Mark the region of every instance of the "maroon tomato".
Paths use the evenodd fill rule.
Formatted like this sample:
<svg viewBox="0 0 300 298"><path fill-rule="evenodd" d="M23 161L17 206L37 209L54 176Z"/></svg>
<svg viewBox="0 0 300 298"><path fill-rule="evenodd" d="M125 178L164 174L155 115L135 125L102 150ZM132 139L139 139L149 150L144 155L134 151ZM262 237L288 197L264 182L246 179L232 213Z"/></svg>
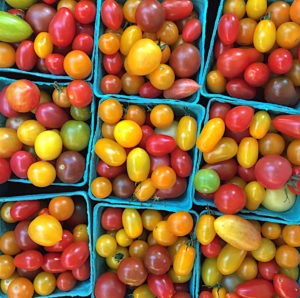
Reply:
<svg viewBox="0 0 300 298"><path fill-rule="evenodd" d="M83 0L79 2L78 2L75 7L74 12L75 19L80 23L83 24L89 24L93 22L94 22L96 15L96 4L91 1Z"/></svg>
<svg viewBox="0 0 300 298"><path fill-rule="evenodd" d="M2 184L6 182L10 179L11 173L10 163L5 159L4 158L0 158L0 184Z"/></svg>
<svg viewBox="0 0 300 298"><path fill-rule="evenodd" d="M73 235L70 231L66 230L63 230L62 240L61 240L57 243L55 245L51 246L44 247L44 249L48 252L61 252L65 250L73 241Z"/></svg>
<svg viewBox="0 0 300 298"><path fill-rule="evenodd" d="M150 173L152 173L157 167L164 166L170 166L170 159L168 154L161 156L151 156L150 154Z"/></svg>
<svg viewBox="0 0 300 298"><path fill-rule="evenodd" d="M81 281L82 281L86 280L90 278L90 259L87 259L87 260L83 265L72 270L72 273L76 280Z"/></svg>
<svg viewBox="0 0 300 298"><path fill-rule="evenodd" d="M256 95L256 88L249 85L242 79L236 78L238 79L233 79L229 81L228 82L226 85L226 90L228 94L232 97L244 99L253 99Z"/></svg>
<svg viewBox="0 0 300 298"><path fill-rule="evenodd" d="M154 131L151 126L147 125L143 125L142 127L141 125L142 133L142 138L138 146L144 149L146 148L146 142L149 137L150 136L154 134Z"/></svg>
<svg viewBox="0 0 300 298"><path fill-rule="evenodd" d="M217 69L227 78L232 79L237 77L241 75L249 65L253 63L258 61L262 54L254 48L230 48L222 53L218 58L217 63Z"/></svg>
<svg viewBox="0 0 300 298"><path fill-rule="evenodd" d="M61 254L59 253L46 253L43 258L43 263L41 267L42 267L43 271L56 274L57 273L61 273L66 271L66 269L62 266L61 261Z"/></svg>
<svg viewBox="0 0 300 298"><path fill-rule="evenodd" d="M83 34L81 33L86 34L87 34L91 36L93 39L94 37L94 25L92 24L85 25L78 22L76 24L76 35Z"/></svg>
<svg viewBox="0 0 300 298"><path fill-rule="evenodd" d="M241 132L233 132L230 130L226 128L224 136L232 138L239 144L242 140L243 138L248 137L250 136L249 129L247 129Z"/></svg>
<svg viewBox="0 0 300 298"><path fill-rule="evenodd" d="M160 90L154 87L151 83L152 82L146 82L140 87L139 92L140 96L146 98L157 98L161 96L162 94L162 90Z"/></svg>
<svg viewBox="0 0 300 298"><path fill-rule="evenodd" d="M118 52L114 53L116 54L110 55L103 55L103 64L105 71L109 74L117 75L121 70L123 65L123 61L120 53Z"/></svg>
<svg viewBox="0 0 300 298"><path fill-rule="evenodd" d="M145 255L144 259L144 263L149 273L155 274L159 275L167 273L169 270L172 262L168 250L164 247L160 245L156 244L149 247L148 248Z"/></svg>
<svg viewBox="0 0 300 298"><path fill-rule="evenodd" d="M29 279L29 280L33 281L37 274L41 272L41 268L39 268L35 270L31 271L20 268L17 268L17 272L20 277L24 277Z"/></svg>
<svg viewBox="0 0 300 298"><path fill-rule="evenodd" d="M171 154L171 165L175 172L177 176L182 177L187 177L191 175L193 168L193 162L190 156L187 152L180 149L181 148L176 148Z"/></svg>
<svg viewBox="0 0 300 298"><path fill-rule="evenodd" d="M122 10L118 3L114 0L105 0L102 5L101 10L101 19L105 26L112 30L116 30L120 28L123 20L123 15Z"/></svg>
<svg viewBox="0 0 300 298"><path fill-rule="evenodd" d="M286 73L291 69L293 62L293 57L290 51L286 49L282 48L277 48L279 49L276 49L269 55L268 60L268 65L271 71L276 74L282 74Z"/></svg>
<svg viewBox="0 0 300 298"><path fill-rule="evenodd" d="M227 49L229 49L233 48L234 44L228 45L223 44L221 40L219 39L217 39L214 46L214 56L217 60L221 54L222 55Z"/></svg>
<svg viewBox="0 0 300 298"><path fill-rule="evenodd" d="M60 54L64 56L71 51L71 45L64 47L54 46L53 52L56 53Z"/></svg>
<svg viewBox="0 0 300 298"><path fill-rule="evenodd" d="M100 160L98 164L97 165L97 172L99 175L100 176L105 177L111 179L117 177L117 176L126 172L126 163L125 163L120 166L110 166L101 160Z"/></svg>
<svg viewBox="0 0 300 298"><path fill-rule="evenodd" d="M191 42L195 41L199 38L200 38L202 31L202 25L200 21L201 20L191 19L186 24L183 29L182 36L183 41L187 42Z"/></svg>
<svg viewBox="0 0 300 298"><path fill-rule="evenodd" d="M180 196L186 191L187 187L187 181L185 178L177 177L176 176L176 181L174 185L170 188L156 191L155 196L161 199L174 199Z"/></svg>
<svg viewBox="0 0 300 298"><path fill-rule="evenodd" d="M279 267L276 262L274 258L273 260L266 262L258 262L258 270L260 274L265 280L269 280L272 281L275 275L279 273Z"/></svg>
<svg viewBox="0 0 300 298"><path fill-rule="evenodd" d="M87 224L88 219L87 218L87 208L85 200L81 198L76 198L75 202L74 200L75 205L75 209L72 216L66 222L66 224L72 228L73 228L79 224Z"/></svg>
<svg viewBox="0 0 300 298"><path fill-rule="evenodd" d="M65 74L64 65L64 56L60 54L54 53L47 55L47 57L45 59L45 64L49 71L51 73L55 75L63 75Z"/></svg>
<svg viewBox="0 0 300 298"><path fill-rule="evenodd" d="M17 221L21 221L26 220L29 218L40 209L40 201L38 200L23 200L25 201L21 201L14 203L10 210L11 217L15 220Z"/></svg>
<svg viewBox="0 0 300 298"><path fill-rule="evenodd" d="M82 33L76 36L75 37L72 44L72 50L80 50L84 52L89 56L91 56L93 51L94 41L92 36L86 33Z"/></svg>
<svg viewBox="0 0 300 298"><path fill-rule="evenodd" d="M62 7L62 8L58 10L56 14L52 19L49 25L49 29L48 30L52 40L53 44L59 47L66 47L71 44L75 35L75 21L72 11L65 7Z"/></svg>
<svg viewBox="0 0 300 298"><path fill-rule="evenodd" d="M201 253L207 258L214 258L218 256L220 252L222 247L221 246L220 241L217 235L212 242L211 242L207 245L201 245Z"/></svg>
<svg viewBox="0 0 300 298"><path fill-rule="evenodd" d="M220 118L224 120L225 121L226 116L227 112L231 109L231 107L228 103L224 103L216 102L212 104L209 111L209 119L218 118Z"/></svg>
<svg viewBox="0 0 300 298"><path fill-rule="evenodd" d="M174 296L172 297L175 298L191 298L191 296L188 292L180 291L181 292L176 292Z"/></svg>
<svg viewBox="0 0 300 298"><path fill-rule="evenodd" d="M289 277L282 274L276 274L273 280L274 288L277 294L282 298L298 298L300 294L300 288L298 283L294 280Z"/></svg>
<svg viewBox="0 0 300 298"><path fill-rule="evenodd" d="M183 291L188 292L189 290L189 282L185 282L187 283L174 283L173 286L174 284L174 289L175 293L178 292Z"/></svg>
<svg viewBox="0 0 300 298"><path fill-rule="evenodd" d="M37 66L36 64L38 70L43 73L49 73L49 71L45 63L45 59L39 58L38 58L37 62Z"/></svg>
<svg viewBox="0 0 300 298"><path fill-rule="evenodd" d="M259 62L257 62L252 64L247 67L244 73L244 79L249 86L256 87L260 87L266 84L268 81L270 77L270 71L267 65L263 63Z"/></svg>
<svg viewBox="0 0 300 298"><path fill-rule="evenodd" d="M236 288L236 293L240 296L244 298L256 297L263 298L272 298L274 294L274 289L272 283L268 281L261 279L255 279L239 284Z"/></svg>
<svg viewBox="0 0 300 298"><path fill-rule="evenodd" d="M300 139L300 115L279 115L274 118L272 122L273 127L280 132L294 138L299 139Z"/></svg>
<svg viewBox="0 0 300 298"><path fill-rule="evenodd" d="M218 34L219 38L225 46L226 45L230 45L234 43L237 40L240 28L239 19L235 14L231 13L225 13L220 19L218 26Z"/></svg>
<svg viewBox="0 0 300 298"><path fill-rule="evenodd" d="M14 258L14 265L18 268L24 269L29 271L33 271L38 269L42 266L43 262L43 256L39 251L35 250L27 250L27 251L17 254Z"/></svg>
<svg viewBox="0 0 300 298"><path fill-rule="evenodd" d="M150 289L152 293L156 296L160 298L166 298L173 297L174 293L174 287L172 282L169 276L165 274L161 275L159 275L149 274L147 282Z"/></svg>
<svg viewBox="0 0 300 298"><path fill-rule="evenodd" d="M88 258L90 254L89 249L88 243L87 243L83 241L79 241L71 244L64 250L61 256L61 263L66 269L71 270L72 270L83 265L84 263Z"/></svg>
<svg viewBox="0 0 300 298"><path fill-rule="evenodd" d="M238 168L238 173L241 178L246 182L250 182L256 180L255 174L255 170L254 172L255 167L254 166L250 168L243 168L243 167L239 165Z"/></svg>
<svg viewBox="0 0 300 298"><path fill-rule="evenodd" d="M292 172L292 177L289 179L288 184L289 190L295 194L300 194L300 181L293 179L295 178L299 178L300 176L300 166L294 166ZM292 184L295 184L295 186L294 188Z"/></svg>
<svg viewBox="0 0 300 298"><path fill-rule="evenodd" d="M32 241L28 233L28 229L30 222L30 221L25 220L27 221L20 221L16 226L14 232L15 239L16 243L22 251L23 250L31 250L39 248L39 245Z"/></svg>
<svg viewBox="0 0 300 298"><path fill-rule="evenodd" d="M153 135L148 137L147 141L146 142L146 149L149 154L155 156L162 156L170 153L175 150L176 146L176 142L175 142L174 138L171 137L166 135L159 134L155 134Z"/></svg>
<svg viewBox="0 0 300 298"><path fill-rule="evenodd" d="M126 287L119 279L116 273L110 272L105 272L98 278L96 282L94 291L95 295L96 298L124 298L126 293Z"/></svg>
<svg viewBox="0 0 300 298"><path fill-rule="evenodd" d="M118 76L114 75L105 75L102 79L100 83L100 87L101 91L105 94L117 94L121 92L122 86L121 80Z"/></svg>
<svg viewBox="0 0 300 298"><path fill-rule="evenodd" d="M213 164L206 164L202 167L203 169L208 168L213 170L216 171L219 176L220 180L226 181L231 179L236 175L238 167L237 163L235 159L231 159Z"/></svg>
<svg viewBox="0 0 300 298"><path fill-rule="evenodd" d="M122 217L123 209L119 208L106 208L102 214L101 219L101 225L103 228L104 229L108 231L115 231L121 229L123 226L122 221Z"/></svg>
<svg viewBox="0 0 300 298"><path fill-rule="evenodd" d="M13 117L19 116L20 114L12 109L12 108L8 103L6 97L6 91L8 87L9 86L6 86L1 90L0 95L0 113L6 117L8 118Z"/></svg>
<svg viewBox="0 0 300 298"><path fill-rule="evenodd" d="M214 198L214 194L216 193L207 194L201 193L197 191L196 190L196 194L200 197L204 199L211 200L215 199Z"/></svg>
<svg viewBox="0 0 300 298"><path fill-rule="evenodd" d="M79 107L79 108L88 106L92 101L93 99L93 93L92 89L88 83L82 80L73 80L67 87L67 95L68 99L72 106Z"/></svg>
<svg viewBox="0 0 300 298"><path fill-rule="evenodd" d="M253 118L254 114L254 110L252 107L244 106L236 106L229 111L226 116L225 121L227 128L229 129L233 132L242 132L249 128Z"/></svg>
<svg viewBox="0 0 300 298"><path fill-rule="evenodd" d="M178 21L186 18L192 13L193 9L193 5L192 1L188 0L164 0L162 3L163 8L164 6L165 12L165 16L166 20L173 21Z"/></svg>
<svg viewBox="0 0 300 298"><path fill-rule="evenodd" d="M69 120L69 117L65 110L57 105L51 102L46 102L39 105L36 110L36 118L38 121L40 123L45 127L49 129L57 129L61 128L64 124L66 122Z"/></svg>
<svg viewBox="0 0 300 298"><path fill-rule="evenodd" d="M28 40L23 40L19 45L16 52L16 64L18 68L25 71L29 71L33 69L35 66L37 62L37 56L34 50L34 44L32 41Z"/></svg>
<svg viewBox="0 0 300 298"><path fill-rule="evenodd" d="M246 203L246 196L244 190L240 187L234 184L224 184L215 192L214 201L218 210L223 213L226 214L234 214L238 212L243 209Z"/></svg>
<svg viewBox="0 0 300 298"><path fill-rule="evenodd" d="M70 271L68 271L61 273L58 277L56 283L58 289L62 291L69 291L75 287L76 283L76 279L75 279Z"/></svg>

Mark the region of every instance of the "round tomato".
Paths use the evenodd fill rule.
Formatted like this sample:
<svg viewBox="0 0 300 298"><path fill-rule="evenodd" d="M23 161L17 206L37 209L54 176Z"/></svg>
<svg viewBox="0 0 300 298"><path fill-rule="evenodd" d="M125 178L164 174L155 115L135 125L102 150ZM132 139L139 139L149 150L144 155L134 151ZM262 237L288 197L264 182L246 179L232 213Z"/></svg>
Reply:
<svg viewBox="0 0 300 298"><path fill-rule="evenodd" d="M70 218L72 215L74 211L74 203L71 197L64 196L60 196L52 199L51 200L48 207L49 209L49 213L60 221L64 221Z"/></svg>
<svg viewBox="0 0 300 298"><path fill-rule="evenodd" d="M286 49L290 49L295 48L298 44L299 46L299 35L300 29L299 24L298 24L294 22L285 22L279 26L277 30L276 37L277 44L281 47Z"/></svg>
<svg viewBox="0 0 300 298"><path fill-rule="evenodd" d="M84 52L89 56L91 56L93 51L94 42L93 37L86 33L80 33L82 34L78 34L74 39L72 43L72 50L79 50Z"/></svg>
<svg viewBox="0 0 300 298"><path fill-rule="evenodd" d="M72 106L79 107L84 107L88 106L91 102L93 98L93 93L92 89L88 83L84 81L80 80L73 80L67 87L67 95L68 99Z"/></svg>
<svg viewBox="0 0 300 298"><path fill-rule="evenodd" d="M65 71L68 75L74 79L84 79L88 77L91 73L92 69L92 63L90 59L87 54L82 51L78 50L73 50L68 53L65 57L64 62L64 67Z"/></svg>
<svg viewBox="0 0 300 298"><path fill-rule="evenodd" d="M76 279L75 279L70 271L66 271L58 275L56 282L56 287L62 291L70 291L76 284Z"/></svg>
<svg viewBox="0 0 300 298"><path fill-rule="evenodd" d="M96 298L108 297L113 298L125 298L126 288L125 284L120 281L116 273L110 272L106 272L100 276L97 280L96 282L94 291ZM118 5L117 2L116 5Z"/></svg>
<svg viewBox="0 0 300 298"><path fill-rule="evenodd" d="M35 291L40 295L49 295L55 290L56 286L56 279L54 275L54 274L47 272L40 272L35 278L33 283Z"/></svg>
<svg viewBox="0 0 300 298"><path fill-rule="evenodd" d="M56 172L54 167L51 163L43 161L40 161L33 163L28 169L27 175L30 182L34 185L38 187L46 187L53 183L56 177Z"/></svg>
<svg viewBox="0 0 300 298"><path fill-rule="evenodd" d="M74 11L74 15L76 20L82 24L89 24L93 22L94 22L96 15L96 6L94 2L88 1L84 0L86 1L82 1L76 4Z"/></svg>
<svg viewBox="0 0 300 298"><path fill-rule="evenodd" d="M1 171L0 180L0 184L2 184L8 181L11 175L12 170L11 169L9 162L5 159L4 158L0 158L0 167Z"/></svg>
<svg viewBox="0 0 300 298"><path fill-rule="evenodd" d="M12 281L9 286L7 291L8 297L12 297L29 298L33 297L34 293L34 289L33 285L29 279L21 277L18 277Z"/></svg>
<svg viewBox="0 0 300 298"><path fill-rule="evenodd" d="M258 262L258 268L259 272L262 276L264 279L272 281L275 275L279 273L279 268L275 260L272 260L268 262Z"/></svg>
<svg viewBox="0 0 300 298"><path fill-rule="evenodd" d="M93 195L97 198L105 198L109 196L111 194L112 190L112 185L109 179L108 179L104 177L98 177L94 179L91 184L91 191Z"/></svg>
<svg viewBox="0 0 300 298"><path fill-rule="evenodd" d="M289 72L289 71L292 67L293 63L293 59L292 55L289 50L283 48L280 48L276 49L269 55L268 60L268 65L271 71L276 74L283 74Z"/></svg>
<svg viewBox="0 0 300 298"><path fill-rule="evenodd" d="M105 94L119 94L122 88L122 84L121 80L118 76L112 75L105 75L102 79L100 83L100 87L101 91Z"/></svg>
<svg viewBox="0 0 300 298"><path fill-rule="evenodd" d="M15 270L14 258L11 257L13 256L5 255L0 255L0 263L1 267L0 272L0 278L3 279L9 278L14 272Z"/></svg>
<svg viewBox="0 0 300 298"><path fill-rule="evenodd" d="M212 93L216 93L220 94L225 92L226 84L226 80L222 74L217 70L213 70L208 73L206 81L207 85L207 87Z"/></svg>
<svg viewBox="0 0 300 298"><path fill-rule="evenodd" d="M244 78L247 83L251 86L254 87L260 87L264 85L268 82L270 75L270 71L267 65L263 63L259 62L255 62L257 63L250 64L246 69L244 73Z"/></svg>
<svg viewBox="0 0 300 298"><path fill-rule="evenodd" d="M267 13L270 13L271 20L273 21L276 27L278 27L283 23L288 22L290 19L289 12L290 14L290 5L287 3L283 1L277 1L272 3L268 6Z"/></svg>
<svg viewBox="0 0 300 298"><path fill-rule="evenodd" d="M119 52L115 52L117 53L109 55L104 55L103 58L103 64L105 71L109 74L117 75L121 71L123 64L122 58Z"/></svg>
<svg viewBox="0 0 300 298"><path fill-rule="evenodd" d="M72 270L81 266L85 263L88 258L90 254L89 249L89 247L87 243L83 241L79 241L81 242L77 242L73 243L66 248L63 252L61 256L61 263L63 267L69 270Z"/></svg>

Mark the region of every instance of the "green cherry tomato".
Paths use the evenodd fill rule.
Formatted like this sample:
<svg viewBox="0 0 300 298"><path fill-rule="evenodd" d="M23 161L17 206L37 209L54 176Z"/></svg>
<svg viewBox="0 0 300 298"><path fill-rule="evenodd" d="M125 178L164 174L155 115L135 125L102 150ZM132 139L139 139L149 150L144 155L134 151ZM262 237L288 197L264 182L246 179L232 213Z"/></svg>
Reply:
<svg viewBox="0 0 300 298"><path fill-rule="evenodd" d="M194 185L196 189L198 192L208 194L213 193L219 188L220 184L220 179L218 175L215 170L209 169L200 169L196 174L194 178Z"/></svg>
<svg viewBox="0 0 300 298"><path fill-rule="evenodd" d="M92 107L88 106L81 108L73 106L71 106L70 111L71 115L74 120L82 121L86 121L90 119L91 117L91 108Z"/></svg>

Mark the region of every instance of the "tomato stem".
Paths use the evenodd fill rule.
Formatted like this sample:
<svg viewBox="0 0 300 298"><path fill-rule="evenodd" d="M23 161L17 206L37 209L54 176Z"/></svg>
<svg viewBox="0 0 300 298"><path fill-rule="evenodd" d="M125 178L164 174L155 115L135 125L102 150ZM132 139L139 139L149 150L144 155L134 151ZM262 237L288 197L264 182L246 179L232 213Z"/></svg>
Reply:
<svg viewBox="0 0 300 298"><path fill-rule="evenodd" d="M62 93L63 89L63 87L59 85L60 84L56 81L54 81L53 86L56 90L58 90L57 97L56 99L57 103L59 102L59 98L61 93Z"/></svg>
<svg viewBox="0 0 300 298"><path fill-rule="evenodd" d="M162 46L161 41L161 39L158 39L158 45L160 48L162 52L163 52L167 45L165 42Z"/></svg>
<svg viewBox="0 0 300 298"><path fill-rule="evenodd" d="M260 20L271 20L271 14L269 11L268 13L260 18Z"/></svg>

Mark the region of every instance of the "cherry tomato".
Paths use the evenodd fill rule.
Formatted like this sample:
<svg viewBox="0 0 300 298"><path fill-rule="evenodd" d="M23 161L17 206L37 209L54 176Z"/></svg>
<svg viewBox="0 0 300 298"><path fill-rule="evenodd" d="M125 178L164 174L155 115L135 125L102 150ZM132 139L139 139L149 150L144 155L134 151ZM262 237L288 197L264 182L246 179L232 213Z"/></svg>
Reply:
<svg viewBox="0 0 300 298"><path fill-rule="evenodd" d="M214 222L215 218L211 215L205 214L201 216L200 217L196 226L196 236L199 242L203 245L207 245L211 243L214 239L216 235L216 233L214 229Z"/></svg>
<svg viewBox="0 0 300 298"><path fill-rule="evenodd" d="M246 83L253 87L260 87L264 85L268 82L270 75L270 71L268 67L263 63L259 62L249 65L246 69L244 75L244 79Z"/></svg>
<svg viewBox="0 0 300 298"><path fill-rule="evenodd" d="M296 248L286 245L282 245L277 248L275 257L276 263L280 266L278 267L287 268L293 268L298 266L300 261L300 256L298 251Z"/></svg>
<svg viewBox="0 0 300 298"><path fill-rule="evenodd" d="M46 187L53 183L55 179L56 175L56 172L54 167L51 163L43 161L39 161L34 163L28 168L28 170L27 175L30 182L34 185L38 187Z"/></svg>
<svg viewBox="0 0 300 298"><path fill-rule="evenodd" d="M274 281L273 282L274 284L274 288L277 294L281 296L286 298L288 297L292 298L296 298L299 297L300 289L300 288L297 282L286 276L282 274L276 274L274 277Z"/></svg>
<svg viewBox="0 0 300 298"><path fill-rule="evenodd" d="M162 91L154 87L151 83L152 82L146 82L140 87L139 92L139 93L141 97L150 98L159 98L162 93Z"/></svg>
<svg viewBox="0 0 300 298"><path fill-rule="evenodd" d="M45 59L45 64L50 73L54 74L55 75L63 75L65 74L64 67L64 56L60 54L48 54Z"/></svg>
<svg viewBox="0 0 300 298"><path fill-rule="evenodd" d="M106 272L100 276L97 280L96 282L94 291L96 298L106 297L117 298L123 298L125 297L126 289L126 285L121 282L116 274L112 272Z"/></svg>
<svg viewBox="0 0 300 298"><path fill-rule="evenodd" d="M157 157L166 155L166 154L170 153L176 148L176 144L175 139L171 137L166 135L159 134L156 134L149 136L146 142L146 149L148 153L152 155Z"/></svg>
<svg viewBox="0 0 300 298"><path fill-rule="evenodd" d="M219 271L217 267L217 259L215 258L209 258L205 259L202 265L201 271L201 275L204 285L211 287L215 286L218 282L220 282L222 278L222 274Z"/></svg>
<svg viewBox="0 0 300 298"><path fill-rule="evenodd" d="M255 29L253 39L253 43L255 47L259 52L264 53L270 51L273 47L276 41L276 28L274 23L270 20L265 19L267 20L261 20L257 25Z"/></svg>
<svg viewBox="0 0 300 298"><path fill-rule="evenodd" d="M216 236L209 244L203 245L202 243L201 248L201 253L207 258L214 258L218 256L221 250L221 248L220 239Z"/></svg>
<svg viewBox="0 0 300 298"><path fill-rule="evenodd" d="M71 289L75 287L76 283L76 279L75 279L70 271L66 271L58 275L56 283L57 288L62 291L66 291L66 292L71 290Z"/></svg>
<svg viewBox="0 0 300 298"><path fill-rule="evenodd" d="M277 27L278 27L283 23L288 22L290 19L289 12L290 14L290 5L287 3L283 1L280 1L272 3L268 6L267 13L270 13L271 20L273 21L276 26Z"/></svg>
<svg viewBox="0 0 300 298"><path fill-rule="evenodd" d="M14 204L10 210L11 216L14 220L18 221L22 221L27 219L29 218L40 209L40 203L38 200L34 200L30 201L31 200L26 200L24 201L18 202L14 203Z"/></svg>
<svg viewBox="0 0 300 298"><path fill-rule="evenodd" d="M192 12L193 8L193 4L192 2L188 0L182 1L176 1L164 0L162 4L165 10L166 16L166 20L177 21L187 18Z"/></svg>
<svg viewBox="0 0 300 298"><path fill-rule="evenodd" d="M170 278L166 274L160 275L149 274L147 282L150 289L152 293L157 296L165 298L166 297L172 297L174 294L174 287L172 282Z"/></svg>
<svg viewBox="0 0 300 298"><path fill-rule="evenodd" d="M100 83L100 87L102 92L105 94L119 94L122 88L122 83L119 77L114 75L105 75L102 79Z"/></svg>
<svg viewBox="0 0 300 298"><path fill-rule="evenodd" d="M27 297L29 298L33 297L34 293L34 289L33 285L29 279L21 277L18 277L12 281L9 286L7 292L8 296L11 297L23 298Z"/></svg>
<svg viewBox="0 0 300 298"><path fill-rule="evenodd" d="M193 117L189 116L184 116L180 118L176 134L176 142L179 148L184 151L187 151L191 149L195 146L197 133L197 123L195 119Z"/></svg>
<svg viewBox="0 0 300 298"><path fill-rule="evenodd" d="M59 88L55 88L52 94L52 99L55 104L63 108L67 108L71 106L70 101L69 103L66 93L66 89L68 88L59 86L57 87Z"/></svg>
<svg viewBox="0 0 300 298"><path fill-rule="evenodd" d="M15 269L14 258L11 257L13 256L5 255L0 255L0 266L1 264L0 275L1 279L5 279L8 278L14 273Z"/></svg>
<svg viewBox="0 0 300 298"><path fill-rule="evenodd" d="M279 273L279 268L275 260L272 260L268 262L258 262L258 268L259 272L264 279L272 281L275 275Z"/></svg>
<svg viewBox="0 0 300 298"><path fill-rule="evenodd" d="M90 260L88 259L83 265L72 270L72 273L75 278L79 281L83 281L89 279L90 277Z"/></svg>
<svg viewBox="0 0 300 298"><path fill-rule="evenodd" d="M96 15L96 4L90 1L84 0L85 1L81 1L75 5L74 14L76 20L82 24L89 24L93 22L94 22Z"/></svg>
<svg viewBox="0 0 300 298"><path fill-rule="evenodd" d="M209 72L207 76L207 81L206 81L208 89L213 93L220 93L220 94L225 92L226 82L226 80L221 73L217 70L213 70Z"/></svg>
<svg viewBox="0 0 300 298"><path fill-rule="evenodd" d="M179 249L175 256L173 263L173 269L175 273L181 276L183 276L187 275L192 272L194 264L195 256L195 248L192 246L188 246L187 244L183 244Z"/></svg>
<svg viewBox="0 0 300 298"><path fill-rule="evenodd" d="M141 216L140 215L136 209L124 209L122 216L122 221L124 229L129 238L138 238L142 233L143 228Z"/></svg>
<svg viewBox="0 0 300 298"><path fill-rule="evenodd" d="M237 39L239 32L239 20L237 16L235 14L231 13L225 13L221 18L218 25L218 35L220 39L223 43L225 45L230 45L234 43Z"/></svg>
<svg viewBox="0 0 300 298"><path fill-rule="evenodd" d="M300 246L299 245L300 240L298 236L299 235L298 232L300 227L297 225L287 225L283 228L282 233L282 235L285 242L286 243L291 246L296 247Z"/></svg>
<svg viewBox="0 0 300 298"><path fill-rule="evenodd" d="M292 54L287 49L279 48L277 49L276 49L269 55L268 60L268 65L271 71L276 74L283 74L288 72L292 68L293 60Z"/></svg>
<svg viewBox="0 0 300 298"><path fill-rule="evenodd" d="M236 132L241 132L245 130L250 127L254 114L254 110L252 107L244 106L239 106L232 108L226 115L225 121L226 125L231 131Z"/></svg>
<svg viewBox="0 0 300 298"><path fill-rule="evenodd" d="M245 186L244 190L247 198L246 207L249 210L256 210L263 201L265 197L265 191L264 187L260 183L256 181L252 181Z"/></svg>
<svg viewBox="0 0 300 298"><path fill-rule="evenodd" d="M44 249L48 252L61 252L65 250L73 241L73 236L71 232L67 230L63 230L62 239L54 245L52 246L45 246Z"/></svg>
<svg viewBox="0 0 300 298"><path fill-rule="evenodd" d="M192 172L193 167L192 162L192 160L189 154L186 152L178 148L171 153L171 165L175 172L177 176L182 177L188 177Z"/></svg>
<svg viewBox="0 0 300 298"><path fill-rule="evenodd" d="M171 233L177 236L184 236L189 234L192 230L194 225L192 216L187 212L183 211L179 211L179 212L174 213L169 216L167 221L168 223L168 227Z"/></svg>
<svg viewBox="0 0 300 298"><path fill-rule="evenodd" d="M35 291L40 295L48 295L52 293L55 290L56 286L56 279L54 275L54 274L46 272L40 272L35 278L33 283Z"/></svg>
<svg viewBox="0 0 300 298"><path fill-rule="evenodd" d="M276 35L276 39L278 46L286 49L290 49L295 48L298 44L299 46L299 24L298 24L294 22L285 22L278 27Z"/></svg>
<svg viewBox="0 0 300 298"><path fill-rule="evenodd" d="M182 39L186 42L192 42L196 40L201 36L202 30L202 25L200 21L195 19L192 19L188 21L184 27L182 33Z"/></svg>
<svg viewBox="0 0 300 298"><path fill-rule="evenodd" d="M257 22L254 20L250 18L242 18L244 19L240 19L239 24L240 22L240 28L238 36L236 41L239 45L244 46L249 46L253 44L253 40L255 29L257 25Z"/></svg>
<svg viewBox="0 0 300 298"><path fill-rule="evenodd" d="M37 56L34 50L34 44L33 42L28 40L23 40L19 45L16 52L15 61L18 68L25 71L29 71L33 69L35 66L37 62ZM9 63L9 59L8 61L6 57L7 62L5 63Z"/></svg>
<svg viewBox="0 0 300 298"><path fill-rule="evenodd" d="M120 7L116 1L112 0L106 0L102 3L101 12L101 19L105 26L109 28L109 29L116 30L120 28L123 20L123 16L121 7Z"/></svg>
<svg viewBox="0 0 300 298"><path fill-rule="evenodd" d="M79 267L83 265L88 258L90 254L89 249L89 247L87 243L83 241L79 241L71 244L64 250L61 256L61 263L63 267L69 270L72 270Z"/></svg>
<svg viewBox="0 0 300 298"><path fill-rule="evenodd" d="M0 180L0 184L2 184L6 182L10 179L12 170L11 169L10 164L6 159L2 158L0 158L0 167L1 171Z"/></svg>
<svg viewBox="0 0 300 298"><path fill-rule="evenodd" d="M247 169L253 167L255 164L258 158L258 143L256 139L251 137L245 137L241 142L238 149L237 156L238 163L243 167Z"/></svg>
<svg viewBox="0 0 300 298"><path fill-rule="evenodd" d="M253 87L249 85L242 79L233 79L227 82L226 89L227 93L232 97L240 98L245 99L252 99L255 97L256 93L256 89Z"/></svg>
<svg viewBox="0 0 300 298"><path fill-rule="evenodd" d="M88 106L91 102L93 98L93 93L92 89L88 83L84 81L80 80L73 80L67 87L67 95L68 99L71 104L72 105L76 107L83 107Z"/></svg>
<svg viewBox="0 0 300 298"><path fill-rule="evenodd" d="M34 50L36 54L39 58L45 59L48 55L52 53L53 49L53 45L51 39L50 34L46 32L40 32L36 37L34 41Z"/></svg>

